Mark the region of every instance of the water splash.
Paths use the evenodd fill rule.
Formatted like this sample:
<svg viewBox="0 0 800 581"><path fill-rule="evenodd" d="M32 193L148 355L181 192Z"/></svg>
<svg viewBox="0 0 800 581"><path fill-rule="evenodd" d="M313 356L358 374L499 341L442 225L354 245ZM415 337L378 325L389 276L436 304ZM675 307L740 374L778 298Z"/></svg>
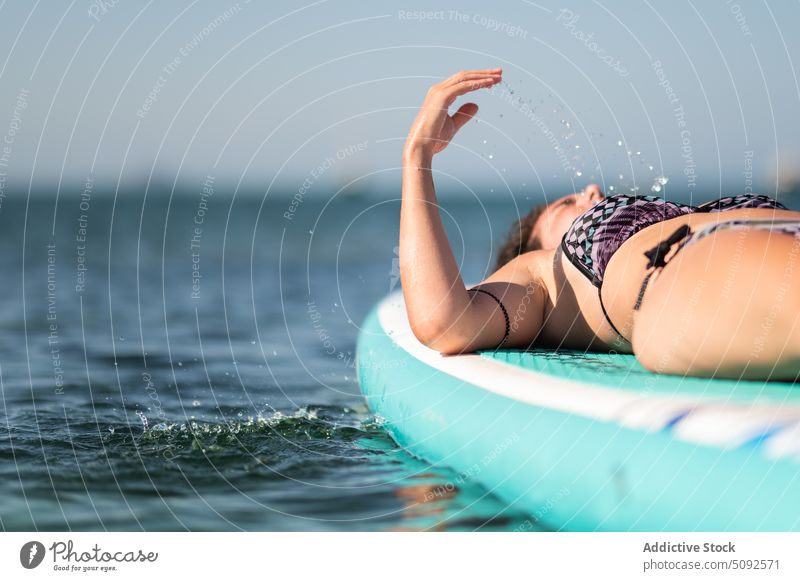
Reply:
<svg viewBox="0 0 800 581"><path fill-rule="evenodd" d="M667 183L670 180L664 176L656 177L652 186L651 187L651 191L656 192L661 192L663 188Z"/></svg>
<svg viewBox="0 0 800 581"><path fill-rule="evenodd" d="M143 412L139 410L136 410L136 414L140 419L142 423L144 432L147 432L149 424L147 418Z"/></svg>

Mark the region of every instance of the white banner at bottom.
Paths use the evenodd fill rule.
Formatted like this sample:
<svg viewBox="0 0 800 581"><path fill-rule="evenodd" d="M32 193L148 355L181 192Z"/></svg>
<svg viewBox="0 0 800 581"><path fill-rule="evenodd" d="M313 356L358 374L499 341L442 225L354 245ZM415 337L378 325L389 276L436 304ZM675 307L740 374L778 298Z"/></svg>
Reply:
<svg viewBox="0 0 800 581"><path fill-rule="evenodd" d="M653 579L800 579L799 533L351 533L80 533L3 533L0 537L0 571L3 579L100 579L119 580L151 578L163 579L170 575L201 575L205 578L250 578L254 574L270 578L285 575L292 579L335 579L374 578L383 580L404 579L452 579L462 575L469 579L570 579L574 578Z"/></svg>

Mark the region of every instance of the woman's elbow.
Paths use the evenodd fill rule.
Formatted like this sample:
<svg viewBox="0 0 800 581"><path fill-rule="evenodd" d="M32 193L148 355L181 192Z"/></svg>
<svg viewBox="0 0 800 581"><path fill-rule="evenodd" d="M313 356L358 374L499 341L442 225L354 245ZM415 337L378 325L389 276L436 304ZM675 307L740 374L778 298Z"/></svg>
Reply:
<svg viewBox="0 0 800 581"><path fill-rule="evenodd" d="M411 325L412 331L417 340L426 346L445 355L452 355L464 353L469 351L469 340L465 335L451 325L446 327L438 324L429 322L415 324L412 320Z"/></svg>

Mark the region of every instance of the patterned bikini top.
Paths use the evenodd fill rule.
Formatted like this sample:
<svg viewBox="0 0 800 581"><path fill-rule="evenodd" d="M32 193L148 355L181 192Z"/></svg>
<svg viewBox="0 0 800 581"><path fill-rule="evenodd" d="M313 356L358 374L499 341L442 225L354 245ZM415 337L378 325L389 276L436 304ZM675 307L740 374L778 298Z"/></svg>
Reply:
<svg viewBox="0 0 800 581"><path fill-rule="evenodd" d="M723 198L695 206L665 200L657 196L620 194L606 198L576 218L562 239L561 248L571 262L598 288L602 285L605 270L612 256L624 242L639 231L651 225L683 215L700 212L716 212L747 208L787 209L784 205L767 196L748 194Z"/></svg>

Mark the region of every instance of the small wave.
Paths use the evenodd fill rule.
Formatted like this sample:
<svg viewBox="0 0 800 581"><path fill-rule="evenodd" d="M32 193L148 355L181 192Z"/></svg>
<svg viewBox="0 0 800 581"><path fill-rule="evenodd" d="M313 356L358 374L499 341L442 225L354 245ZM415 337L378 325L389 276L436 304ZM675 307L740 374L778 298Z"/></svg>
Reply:
<svg viewBox="0 0 800 581"><path fill-rule="evenodd" d="M118 426L110 426L104 435L104 445L125 452L148 456L157 454L167 459L200 457L211 455L217 457L244 453L249 455L292 456L311 454L338 457L353 454L378 453L387 446L368 446L355 448L353 442L365 438L372 440L389 440L388 436L381 428L381 418L348 408L328 406L306 406L289 413L275 411L271 414L214 422L193 420L182 422L163 422L152 424L141 410L136 412L142 424L138 431L132 424L122 429Z"/></svg>

